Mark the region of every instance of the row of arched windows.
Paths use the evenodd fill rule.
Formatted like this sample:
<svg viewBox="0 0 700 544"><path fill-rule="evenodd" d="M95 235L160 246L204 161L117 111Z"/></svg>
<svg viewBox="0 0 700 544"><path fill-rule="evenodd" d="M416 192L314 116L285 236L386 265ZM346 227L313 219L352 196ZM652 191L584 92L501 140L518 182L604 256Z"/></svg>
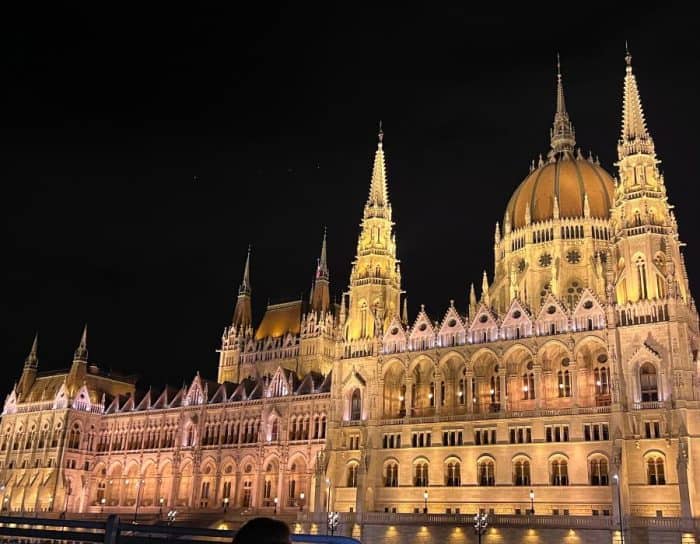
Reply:
<svg viewBox="0 0 700 544"><path fill-rule="evenodd" d="M594 486L606 486L610 484L609 464L607 458L600 456L595 456L588 461L589 474L588 483ZM553 486L566 486L570 485L568 470L568 459L561 457L556 457L550 461L549 478L549 484ZM512 463L512 486L532 486L531 471L531 461L523 457L517 457ZM478 461L476 469L476 483L481 486L495 486L495 459L488 457L484 457ZM659 456L650 456L647 461L647 484L652 485L665 485L664 459ZM448 459L444 466L444 485L450 487L462 486L461 462L457 459ZM425 487L429 485L429 463L425 460L419 460L413 464L412 485L416 487ZM385 466L383 472L383 486L388 487L396 487L400 486L399 475L399 464L395 461L389 461ZM358 466L357 462L351 462L347 469L347 487L356 487Z"/></svg>

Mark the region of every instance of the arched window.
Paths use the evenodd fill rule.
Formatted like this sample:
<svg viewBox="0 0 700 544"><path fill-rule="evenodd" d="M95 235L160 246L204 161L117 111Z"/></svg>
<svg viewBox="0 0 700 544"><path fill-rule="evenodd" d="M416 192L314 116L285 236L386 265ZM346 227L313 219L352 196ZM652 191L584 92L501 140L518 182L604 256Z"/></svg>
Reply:
<svg viewBox="0 0 700 544"><path fill-rule="evenodd" d="M653 402L658 401L658 389L657 372L655 366L652 364L647 362L642 365L640 369L640 378L641 398L642 402Z"/></svg>
<svg viewBox="0 0 700 544"><path fill-rule="evenodd" d="M324 439L326 436L326 417L324 414L320 419L320 431L319 438Z"/></svg>
<svg viewBox="0 0 700 544"><path fill-rule="evenodd" d="M385 487L398 487L398 464L394 462L386 464L384 479L384 483Z"/></svg>
<svg viewBox="0 0 700 544"><path fill-rule="evenodd" d="M430 387L428 396L429 398L429 406L434 408L435 404L435 384L434 382L430 382Z"/></svg>
<svg viewBox="0 0 700 544"><path fill-rule="evenodd" d="M609 370L607 366L595 367L594 371L595 385L596 395L610 395L610 377Z"/></svg>
<svg viewBox="0 0 700 544"><path fill-rule="evenodd" d="M522 386L523 396L523 400L531 400L535 399L535 379L534 372L527 372L523 374L522 379L523 384Z"/></svg>
<svg viewBox="0 0 700 544"><path fill-rule="evenodd" d="M266 500L267 499L271 498L272 483L271 479L266 479L264 483L264 492L263 496Z"/></svg>
<svg viewBox="0 0 700 544"><path fill-rule="evenodd" d="M607 459L603 458L593 458L590 462L590 484L596 486L605 486L609 485L609 476Z"/></svg>
<svg viewBox="0 0 700 544"><path fill-rule="evenodd" d="M634 226L641 226L642 223L640 210L634 210L633 214L634 218Z"/></svg>
<svg viewBox="0 0 700 544"><path fill-rule="evenodd" d="M478 461L477 466L478 482L480 486L495 486L495 465L493 459L489 458L485 458Z"/></svg>
<svg viewBox="0 0 700 544"><path fill-rule="evenodd" d="M270 440L274 442L274 441L278 441L279 437L279 423L277 418L274 418L271 428Z"/></svg>
<svg viewBox="0 0 700 544"><path fill-rule="evenodd" d="M361 394L360 389L357 388L353 390L351 397L350 419L354 421L359 421L361 418Z"/></svg>
<svg viewBox="0 0 700 544"><path fill-rule="evenodd" d="M639 287L639 299L646 299L648 295L647 286L647 281L645 261L643 257L640 255L636 258L635 263L637 268Z"/></svg>
<svg viewBox="0 0 700 544"><path fill-rule="evenodd" d="M527 459L516 459L513 464L513 485L518 486L530 486L530 461Z"/></svg>
<svg viewBox="0 0 700 544"><path fill-rule="evenodd" d="M353 464L348 465L347 472L347 487L355 488L357 485L358 465L355 463L351 463Z"/></svg>
<svg viewBox="0 0 700 544"><path fill-rule="evenodd" d="M490 397L492 405L500 404L501 393L500 378L498 374L493 374L490 379Z"/></svg>
<svg viewBox="0 0 700 544"><path fill-rule="evenodd" d="M662 457L658 455L652 455L647 458L647 481L648 485L666 485L665 476L665 470L664 461Z"/></svg>
<svg viewBox="0 0 700 544"><path fill-rule="evenodd" d="M571 396L571 383L570 372L567 370L559 370L557 375L558 379L558 394L560 398L566 398Z"/></svg>
<svg viewBox="0 0 700 544"><path fill-rule="evenodd" d="M566 459L556 459L551 462L551 485L558 486L567 486L569 482L568 481L568 463Z"/></svg>
<svg viewBox="0 0 700 544"><path fill-rule="evenodd" d="M423 487L428 486L428 463L424 461L420 461L414 465L414 486L419 487Z"/></svg>
<svg viewBox="0 0 700 544"><path fill-rule="evenodd" d="M445 485L451 487L457 487L461 485L460 461L456 460L451 460L446 464L445 471Z"/></svg>
<svg viewBox="0 0 700 544"><path fill-rule="evenodd" d="M458 399L458 404L463 405L464 405L466 401L465 400L466 395L465 388L465 379L460 377L457 395Z"/></svg>

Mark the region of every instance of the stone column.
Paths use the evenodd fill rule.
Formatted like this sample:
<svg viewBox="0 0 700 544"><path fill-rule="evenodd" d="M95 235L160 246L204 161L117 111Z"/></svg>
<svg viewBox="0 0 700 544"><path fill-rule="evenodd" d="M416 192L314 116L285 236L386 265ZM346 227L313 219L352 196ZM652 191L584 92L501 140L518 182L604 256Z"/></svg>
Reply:
<svg viewBox="0 0 700 544"><path fill-rule="evenodd" d="M475 407L474 397L472 394L474 377L473 372L474 371L468 370L465 377L465 401L467 405L467 413L474 413Z"/></svg>
<svg viewBox="0 0 700 544"><path fill-rule="evenodd" d="M412 413L413 407L412 401L413 379L408 377L407 376L405 381L406 387L406 391L404 397L405 397L406 417L409 417L413 415Z"/></svg>
<svg viewBox="0 0 700 544"><path fill-rule="evenodd" d="M687 437L681 437L678 443L677 468L679 491L681 511L681 518L688 520L692 519L693 515L690 494L688 472L689 466Z"/></svg>

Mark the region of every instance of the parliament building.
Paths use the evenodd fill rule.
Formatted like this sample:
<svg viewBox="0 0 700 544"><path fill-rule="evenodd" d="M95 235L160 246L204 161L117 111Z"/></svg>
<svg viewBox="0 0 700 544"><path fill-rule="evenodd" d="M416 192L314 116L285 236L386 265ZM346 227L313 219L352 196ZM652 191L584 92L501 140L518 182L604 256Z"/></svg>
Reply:
<svg viewBox="0 0 700 544"><path fill-rule="evenodd" d="M693 542L700 529L700 392L698 360L698 315L690 290L678 227L650 131L647 127L631 58L627 53L621 128L614 174L607 172L595 157L582 155L565 103L561 72L556 77L556 106L549 147L515 188L493 236L494 273L469 292L466 315L452 304L440 315L408 315L397 251L398 244L389 195L383 136L381 130L348 287L333 304L324 235L310 299L268 305L260 323L253 322L251 306L253 270L248 253L232 319L222 335L216 381L197 374L189 385L140 391L133 378L106 372L89 360L85 330L69 370L40 372L36 339L15 386L6 397L0 428L0 497L3 513L113 513L157 517L172 509L191 514L263 512L294 516L304 531L322 531L326 512L339 511L346 533L390 543L425 532L443 540L464 523L463 542L473 538L470 519L480 510L492 517L488 543L514 530L567 535L578 530L572 542L609 541L646 542L653 532L668 530L669 542Z"/></svg>

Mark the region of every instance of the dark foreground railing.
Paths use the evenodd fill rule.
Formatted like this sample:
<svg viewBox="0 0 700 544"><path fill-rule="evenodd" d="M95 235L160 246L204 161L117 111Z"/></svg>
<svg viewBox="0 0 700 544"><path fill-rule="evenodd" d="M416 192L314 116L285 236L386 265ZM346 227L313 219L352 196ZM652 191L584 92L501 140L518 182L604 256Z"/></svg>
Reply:
<svg viewBox="0 0 700 544"><path fill-rule="evenodd" d="M232 541L236 531L166 525L157 525L137 524L121 522L119 516L111 515L104 521L29 518L0 516L0 541L25 541L29 543L60 542L98 543L111 544L158 544L163 541L176 541L180 544L225 543ZM358 540L343 536L300 534L292 534L292 542L315 544L359 544Z"/></svg>

